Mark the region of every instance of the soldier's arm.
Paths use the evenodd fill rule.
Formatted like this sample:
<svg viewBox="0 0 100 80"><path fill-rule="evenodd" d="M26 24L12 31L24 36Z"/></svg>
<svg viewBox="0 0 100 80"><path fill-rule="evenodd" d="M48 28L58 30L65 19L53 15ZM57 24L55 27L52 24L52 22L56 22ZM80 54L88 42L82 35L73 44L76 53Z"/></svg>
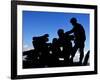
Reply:
<svg viewBox="0 0 100 80"><path fill-rule="evenodd" d="M72 30L65 32L65 34L70 34L74 32L74 27Z"/></svg>

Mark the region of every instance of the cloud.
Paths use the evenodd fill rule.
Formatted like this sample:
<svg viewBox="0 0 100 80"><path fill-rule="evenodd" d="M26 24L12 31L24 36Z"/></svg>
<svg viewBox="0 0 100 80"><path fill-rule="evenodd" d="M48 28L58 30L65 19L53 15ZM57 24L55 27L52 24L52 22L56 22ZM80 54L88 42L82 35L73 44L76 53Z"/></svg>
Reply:
<svg viewBox="0 0 100 80"><path fill-rule="evenodd" d="M33 47L26 44L24 45L23 46L23 51L25 51L29 50L34 49Z"/></svg>
<svg viewBox="0 0 100 80"><path fill-rule="evenodd" d="M27 48L28 48L28 45L25 45L22 47Z"/></svg>

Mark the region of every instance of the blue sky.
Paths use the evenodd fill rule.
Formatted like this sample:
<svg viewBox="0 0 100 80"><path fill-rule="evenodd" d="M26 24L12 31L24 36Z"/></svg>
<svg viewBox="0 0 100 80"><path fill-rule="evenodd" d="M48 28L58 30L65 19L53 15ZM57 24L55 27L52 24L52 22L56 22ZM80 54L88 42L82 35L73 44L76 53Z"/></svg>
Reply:
<svg viewBox="0 0 100 80"><path fill-rule="evenodd" d="M90 18L89 14L75 13L69 13L53 12L43 12L27 11L23 11L23 24L22 22L23 26L23 49L26 48L30 49L30 48L34 47L32 45L32 37L35 36L40 36L45 34L49 34L49 42L51 42L53 38L58 37L57 32L58 29L64 29L65 32L71 30L73 27L70 22L70 19L73 17L77 18L78 22L78 23L82 24L85 30L86 34L86 42L85 42L86 44L85 49L88 50L89 50L90 46L88 45L90 45L89 41L91 40L89 38L90 34L90 23L88 22L90 22L89 18L90 20L89 16Z"/></svg>

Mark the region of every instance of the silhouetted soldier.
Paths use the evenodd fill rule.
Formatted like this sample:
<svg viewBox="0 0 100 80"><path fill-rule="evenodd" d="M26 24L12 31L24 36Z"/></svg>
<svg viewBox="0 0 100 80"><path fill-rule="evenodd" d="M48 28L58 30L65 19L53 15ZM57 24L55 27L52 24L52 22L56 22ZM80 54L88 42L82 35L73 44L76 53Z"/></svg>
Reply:
<svg viewBox="0 0 100 80"><path fill-rule="evenodd" d="M84 49L86 37L85 35L85 31L82 25L78 23L77 24L77 19L75 18L71 18L70 22L73 26L73 29L65 33L67 34L74 33L75 40L74 41L75 45L73 49L72 58L73 59L77 50L79 49L80 55L80 61L79 61L81 65L84 55Z"/></svg>
<svg viewBox="0 0 100 80"><path fill-rule="evenodd" d="M62 57L64 57L64 63L65 65L69 65L69 61L70 53L72 48L72 44L71 41L70 36L66 34L66 36L63 29L59 29L58 32L59 39L57 40L59 40L59 44L62 49Z"/></svg>
<svg viewBox="0 0 100 80"><path fill-rule="evenodd" d="M50 56L51 60L50 58L51 62L50 60L51 66L58 66L59 64L59 57L61 53L60 46L59 48L59 43L57 38L53 38L52 43L50 47L50 51L51 57Z"/></svg>
<svg viewBox="0 0 100 80"><path fill-rule="evenodd" d="M59 29L57 33L58 33L58 38L59 36L58 41L59 43L58 44L61 50L62 51L63 51L64 45L67 45L63 43L65 43L64 30L63 29ZM64 54L60 53L63 55L60 56L64 57Z"/></svg>
<svg viewBox="0 0 100 80"><path fill-rule="evenodd" d="M33 37L33 42L32 42L35 49L35 51L38 55L39 54L40 61L40 65L43 67L46 67L44 66L48 64L48 60L49 50L47 40L48 42L48 36L50 35L46 34L45 35L37 37Z"/></svg>
<svg viewBox="0 0 100 80"><path fill-rule="evenodd" d="M71 58L70 60L70 55L71 57L73 48L72 46L72 42L70 41L74 40L74 36L72 35L68 35L70 34L65 33L65 41L67 42L66 47L66 49L65 47L67 54L68 52L68 57L67 57L69 61L68 60L69 63L67 64L71 65L72 63Z"/></svg>

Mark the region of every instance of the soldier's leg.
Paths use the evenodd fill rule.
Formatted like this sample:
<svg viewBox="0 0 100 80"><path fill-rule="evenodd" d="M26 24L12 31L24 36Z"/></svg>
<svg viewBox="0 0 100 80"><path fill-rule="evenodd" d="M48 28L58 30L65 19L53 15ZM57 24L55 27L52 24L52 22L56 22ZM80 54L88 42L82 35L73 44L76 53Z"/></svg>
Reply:
<svg viewBox="0 0 100 80"><path fill-rule="evenodd" d="M81 43L79 50L80 54L80 59L79 60L81 61L79 61L81 64L84 56L84 43Z"/></svg>
<svg viewBox="0 0 100 80"><path fill-rule="evenodd" d="M76 45L72 48L71 53L71 60L73 63L73 59L75 55L77 50L78 50L78 44L74 44Z"/></svg>
<svg viewBox="0 0 100 80"><path fill-rule="evenodd" d="M81 64L84 56L84 49L80 48L79 50L80 54L80 59L79 60L81 61L79 61Z"/></svg>

